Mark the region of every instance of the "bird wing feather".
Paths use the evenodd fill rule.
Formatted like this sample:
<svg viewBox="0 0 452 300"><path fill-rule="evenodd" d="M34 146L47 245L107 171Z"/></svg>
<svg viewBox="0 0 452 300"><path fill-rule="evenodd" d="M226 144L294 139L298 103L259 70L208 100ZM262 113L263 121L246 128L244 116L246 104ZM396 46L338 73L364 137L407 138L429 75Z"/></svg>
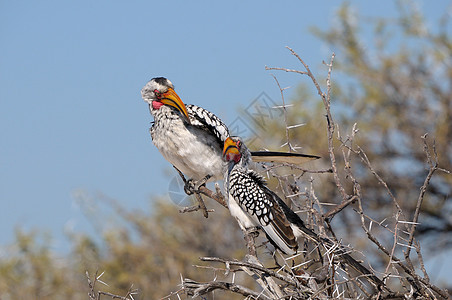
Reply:
<svg viewBox="0 0 452 300"><path fill-rule="evenodd" d="M278 203L276 194L268 193L265 181L262 176L251 170L247 170L246 174L241 172L241 178L234 183L238 188L232 189L233 197L238 200L239 205L262 227L271 242L278 248L287 254L294 254L298 246L297 242L290 224ZM244 185L239 187L238 185Z"/></svg>
<svg viewBox="0 0 452 300"><path fill-rule="evenodd" d="M185 105L190 118L191 125L202 129L207 131L214 136L215 136L221 148L223 147L224 142L229 135L229 131L226 125L216 115L205 109L201 107L191 104Z"/></svg>
<svg viewBox="0 0 452 300"><path fill-rule="evenodd" d="M271 151L255 151L251 152L253 162L263 162L282 163L286 163L298 165L314 160L319 159L319 156L305 154L295 153L291 153Z"/></svg>

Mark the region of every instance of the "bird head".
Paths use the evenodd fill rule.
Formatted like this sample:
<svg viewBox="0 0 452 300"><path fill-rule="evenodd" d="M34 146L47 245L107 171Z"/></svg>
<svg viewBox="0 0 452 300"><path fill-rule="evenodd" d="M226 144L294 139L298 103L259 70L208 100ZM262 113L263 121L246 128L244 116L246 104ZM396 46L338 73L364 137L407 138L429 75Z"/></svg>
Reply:
<svg viewBox="0 0 452 300"><path fill-rule="evenodd" d="M152 109L160 109L164 105L173 107L178 110L189 123L190 122L187 110L185 105L177 94L174 90L174 87L171 81L163 77L157 77L152 79L142 88L141 93L142 97L144 101L148 102Z"/></svg>
<svg viewBox="0 0 452 300"><path fill-rule="evenodd" d="M228 194L229 192L229 177L234 167L241 168L245 168L246 170L248 164L250 160L250 153L248 149L244 143L243 143L239 137L229 137L224 141L223 154L223 159L226 163L225 176L225 186Z"/></svg>
<svg viewBox="0 0 452 300"><path fill-rule="evenodd" d="M235 140L233 138L229 137L225 140L224 144L223 153L223 159L227 162L232 162L236 164L240 161L241 157L241 153L240 151L242 143L239 139Z"/></svg>
<svg viewBox="0 0 452 300"><path fill-rule="evenodd" d="M229 194L229 180L230 174L236 165L240 162L241 158L240 148L241 144L241 140L235 140L230 137L229 137L225 140L223 150L223 159L226 163L225 168L226 166L225 173L225 188L228 194Z"/></svg>
<svg viewBox="0 0 452 300"><path fill-rule="evenodd" d="M246 146L241 140L240 138L235 136L231 136L226 139L224 143L223 154L223 160L227 162L229 171L236 165L239 165L239 167L247 168L247 166L250 162L251 158L251 154Z"/></svg>

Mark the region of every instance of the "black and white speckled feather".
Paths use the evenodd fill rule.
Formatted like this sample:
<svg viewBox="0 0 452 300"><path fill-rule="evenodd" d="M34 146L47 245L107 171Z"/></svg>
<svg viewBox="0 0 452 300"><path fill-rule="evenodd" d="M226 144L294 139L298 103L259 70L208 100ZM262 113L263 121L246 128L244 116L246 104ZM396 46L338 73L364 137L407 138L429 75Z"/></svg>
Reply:
<svg viewBox="0 0 452 300"><path fill-rule="evenodd" d="M263 182L260 176L251 170L246 171L238 170L233 170L230 175L229 180L229 193L247 213L256 216L261 225L267 225L274 219L271 208L272 208L274 204L271 200L267 198L265 193L260 186ZM259 178L258 181L255 179Z"/></svg>
<svg viewBox="0 0 452 300"><path fill-rule="evenodd" d="M266 187L264 179L253 171L238 168L230 172L229 181L228 206L232 215L236 218L242 228L247 229L257 226L262 228L272 243L286 254L294 254L298 246L289 222L280 207L276 198L266 192Z"/></svg>
<svg viewBox="0 0 452 300"><path fill-rule="evenodd" d="M273 244L282 251L287 254L294 254L298 246L291 224L286 217L278 201L282 201L276 194L269 192L264 179L259 174L247 168L250 158L250 153L244 144L240 148L240 160L236 163L233 161L229 161L228 166L225 170L225 189L228 196L228 205L231 215L236 218L240 226L245 230L256 226L261 227ZM229 167L233 164L232 168Z"/></svg>

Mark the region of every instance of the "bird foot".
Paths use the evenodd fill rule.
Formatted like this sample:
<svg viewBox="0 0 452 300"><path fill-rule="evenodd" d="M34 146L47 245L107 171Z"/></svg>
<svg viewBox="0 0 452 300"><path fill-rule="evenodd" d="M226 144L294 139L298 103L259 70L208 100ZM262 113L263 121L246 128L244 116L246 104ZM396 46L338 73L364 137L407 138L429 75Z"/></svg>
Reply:
<svg viewBox="0 0 452 300"><path fill-rule="evenodd" d="M245 235L248 235L254 238L257 238L259 235L259 228L257 227L253 227L249 228L244 231Z"/></svg>
<svg viewBox="0 0 452 300"><path fill-rule="evenodd" d="M190 179L186 181L184 186L184 190L187 195L193 195L196 189L195 186L195 182L191 179Z"/></svg>
<svg viewBox="0 0 452 300"><path fill-rule="evenodd" d="M187 195L191 195L195 193L200 193L199 191L200 187L205 186L206 183L212 176L208 174L203 178L197 181L195 181L192 179L190 179L186 181L184 186L184 190Z"/></svg>
<svg viewBox="0 0 452 300"><path fill-rule="evenodd" d="M244 238L246 243L247 251L248 249L248 254L252 256L256 256L257 255L255 243L255 238L259 235L258 228L256 227L246 228L246 229L242 227L243 232L244 234Z"/></svg>
<svg viewBox="0 0 452 300"><path fill-rule="evenodd" d="M208 218L208 212L209 212L206 207L201 195L199 191L199 187L200 187L198 183L191 179L185 181L184 190L187 195L192 195L194 194L196 199L198 202L198 206L195 207L195 210L201 209L205 218Z"/></svg>

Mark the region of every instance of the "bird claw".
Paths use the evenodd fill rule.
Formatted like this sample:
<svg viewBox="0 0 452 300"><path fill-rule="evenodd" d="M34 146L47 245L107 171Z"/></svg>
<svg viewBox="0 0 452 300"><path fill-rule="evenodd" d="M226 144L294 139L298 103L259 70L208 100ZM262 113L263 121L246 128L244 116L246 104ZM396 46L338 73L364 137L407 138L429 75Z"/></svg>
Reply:
<svg viewBox="0 0 452 300"><path fill-rule="evenodd" d="M203 178L197 181L195 181L192 179L190 179L186 181L184 186L184 190L187 195L191 195L195 193L199 193L199 188L203 186L205 186L206 183L212 176L208 174Z"/></svg>
<svg viewBox="0 0 452 300"><path fill-rule="evenodd" d="M259 236L259 228L257 227L252 227L245 230L245 232L246 235L249 235L255 238Z"/></svg>
<svg viewBox="0 0 452 300"><path fill-rule="evenodd" d="M184 186L184 190L187 195L193 195L197 189L195 187L195 182L191 179L190 179L186 181Z"/></svg>
<svg viewBox="0 0 452 300"><path fill-rule="evenodd" d="M244 234L244 238L246 242L246 246L248 250L248 254L252 256L256 256L257 255L255 243L255 238L259 236L258 227L244 228L239 224L242 229Z"/></svg>

